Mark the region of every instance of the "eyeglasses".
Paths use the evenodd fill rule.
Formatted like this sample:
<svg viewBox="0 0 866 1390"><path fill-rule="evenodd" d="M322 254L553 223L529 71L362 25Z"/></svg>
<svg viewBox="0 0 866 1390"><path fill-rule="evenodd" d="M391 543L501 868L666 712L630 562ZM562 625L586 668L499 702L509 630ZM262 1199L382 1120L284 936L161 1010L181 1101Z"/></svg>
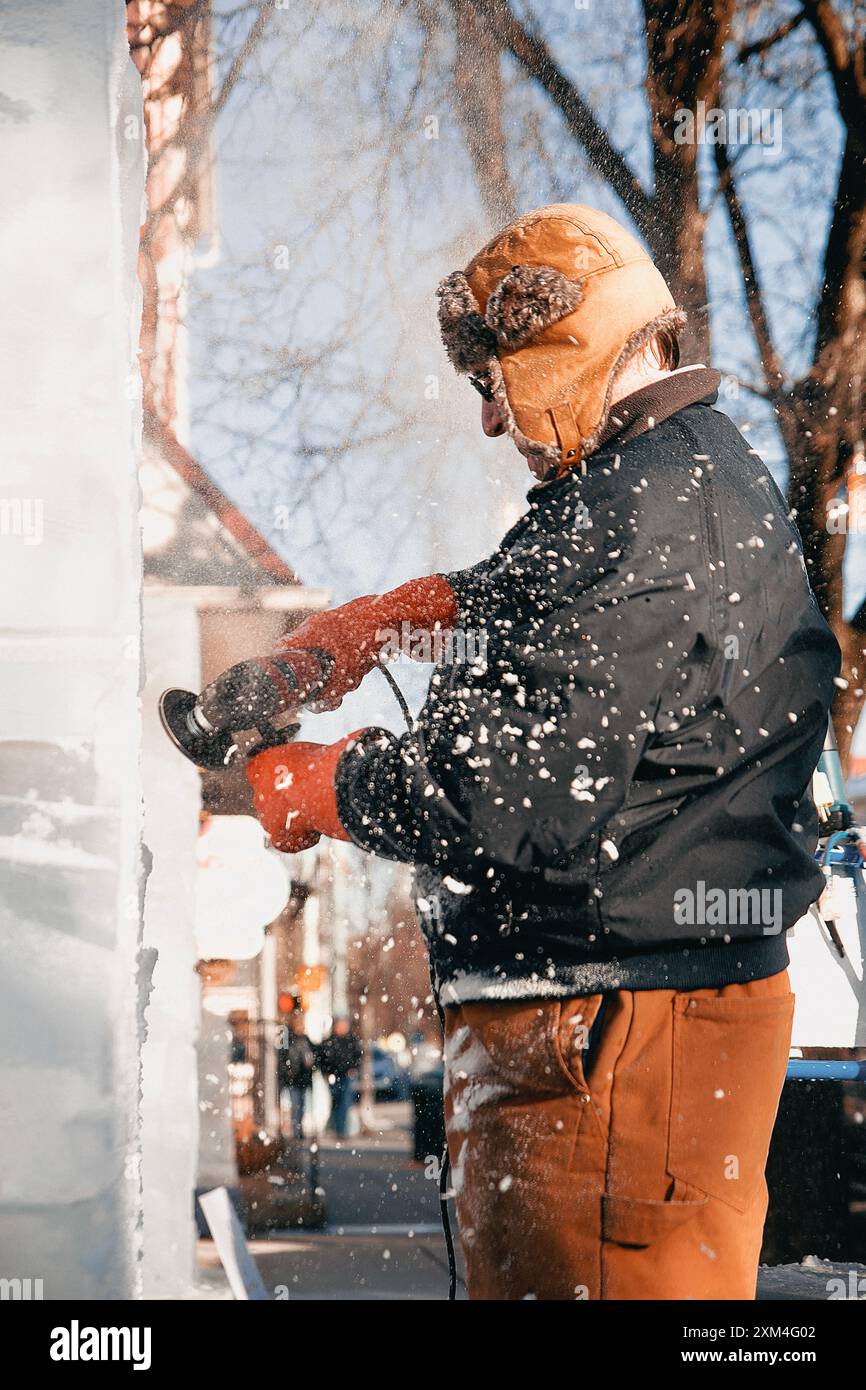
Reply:
<svg viewBox="0 0 866 1390"><path fill-rule="evenodd" d="M469 382L487 403L493 403L494 397L492 389L481 379L473 376L469 376Z"/></svg>

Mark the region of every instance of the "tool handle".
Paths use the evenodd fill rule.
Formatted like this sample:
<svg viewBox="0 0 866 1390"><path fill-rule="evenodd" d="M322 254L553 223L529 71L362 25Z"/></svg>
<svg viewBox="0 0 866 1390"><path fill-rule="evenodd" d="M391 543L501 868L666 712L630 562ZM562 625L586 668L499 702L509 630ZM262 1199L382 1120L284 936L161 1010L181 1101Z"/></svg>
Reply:
<svg viewBox="0 0 866 1390"><path fill-rule="evenodd" d="M326 682L333 661L326 652L291 648L278 656L253 659L238 663L222 673L201 692L196 705L196 715L211 732L249 729L272 725L282 715L297 710L314 699Z"/></svg>

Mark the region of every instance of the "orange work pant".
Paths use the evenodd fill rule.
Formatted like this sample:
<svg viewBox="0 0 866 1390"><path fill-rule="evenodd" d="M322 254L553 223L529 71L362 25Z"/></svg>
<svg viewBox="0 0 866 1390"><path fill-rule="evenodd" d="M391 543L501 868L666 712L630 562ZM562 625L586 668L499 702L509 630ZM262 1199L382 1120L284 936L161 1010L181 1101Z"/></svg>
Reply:
<svg viewBox="0 0 866 1390"><path fill-rule="evenodd" d="M449 1151L470 1299L538 1299L753 1299L767 1201L764 1170L789 1052L794 1001L786 970L767 979L713 989L624 991L552 1001L475 1003L446 1007L445 1109ZM604 998L604 1009L585 1059L583 1051Z"/></svg>

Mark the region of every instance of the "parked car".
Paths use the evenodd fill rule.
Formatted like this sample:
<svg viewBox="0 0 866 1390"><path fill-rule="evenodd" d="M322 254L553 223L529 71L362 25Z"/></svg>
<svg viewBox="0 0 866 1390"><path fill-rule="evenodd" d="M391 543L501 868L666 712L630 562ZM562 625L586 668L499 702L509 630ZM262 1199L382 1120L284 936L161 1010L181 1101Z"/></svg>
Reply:
<svg viewBox="0 0 866 1390"><path fill-rule="evenodd" d="M378 1045L373 1045L372 1053L374 1098L377 1102L404 1101L409 1098L410 1088L409 1074L401 1067L394 1053ZM361 1074L355 1078L355 1102L360 1099Z"/></svg>

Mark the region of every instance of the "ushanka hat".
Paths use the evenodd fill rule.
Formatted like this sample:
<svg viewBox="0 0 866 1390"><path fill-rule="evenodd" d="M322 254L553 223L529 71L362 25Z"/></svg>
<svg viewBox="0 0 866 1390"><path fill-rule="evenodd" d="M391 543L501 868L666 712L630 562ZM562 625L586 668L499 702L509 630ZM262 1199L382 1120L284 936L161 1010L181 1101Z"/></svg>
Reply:
<svg viewBox="0 0 866 1390"><path fill-rule="evenodd" d="M608 215L583 205L561 204L538 209L514 221L487 244L462 271L453 272L438 286L440 328L448 356L457 371L477 379L497 404L508 434L541 477L563 472L594 451L609 412L612 385L626 364L661 329L682 330L686 316L675 305L664 279L638 241Z"/></svg>

